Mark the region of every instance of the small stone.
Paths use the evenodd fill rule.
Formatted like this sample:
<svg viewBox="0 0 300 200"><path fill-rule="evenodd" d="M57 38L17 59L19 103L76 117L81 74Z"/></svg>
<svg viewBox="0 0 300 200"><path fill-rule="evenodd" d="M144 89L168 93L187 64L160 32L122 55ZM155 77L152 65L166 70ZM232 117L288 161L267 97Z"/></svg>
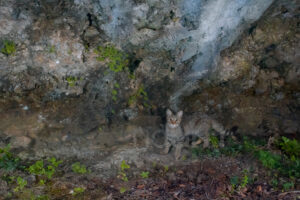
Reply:
<svg viewBox="0 0 300 200"><path fill-rule="evenodd" d="M29 146L32 141L32 139L26 136L18 136L11 139L11 145L13 148L17 148L21 147L26 148Z"/></svg>

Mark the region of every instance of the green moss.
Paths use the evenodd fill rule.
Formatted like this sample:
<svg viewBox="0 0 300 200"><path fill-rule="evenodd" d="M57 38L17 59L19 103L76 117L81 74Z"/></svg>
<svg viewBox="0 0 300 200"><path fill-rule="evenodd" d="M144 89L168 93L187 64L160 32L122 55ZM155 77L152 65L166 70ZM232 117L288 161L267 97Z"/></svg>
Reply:
<svg viewBox="0 0 300 200"><path fill-rule="evenodd" d="M79 187L77 187L73 189L73 191L72 195L75 196L82 194L85 192L85 188Z"/></svg>
<svg viewBox="0 0 300 200"><path fill-rule="evenodd" d="M70 76L66 78L67 81L69 86L71 87L75 86L76 83L78 79L76 78L78 77L74 77Z"/></svg>
<svg viewBox="0 0 300 200"><path fill-rule="evenodd" d="M53 45L52 44L49 48L49 53L56 53L56 47Z"/></svg>
<svg viewBox="0 0 300 200"><path fill-rule="evenodd" d="M104 61L108 62L108 65L111 71L112 70L114 72L118 72L128 69L128 62L127 55L116 48L112 45L108 45L104 47L102 46L98 46L96 50L94 51L97 55L98 54L97 60L100 61Z"/></svg>
<svg viewBox="0 0 300 200"><path fill-rule="evenodd" d="M1 50L1 54L2 53L8 56L14 53L15 51L16 53L16 46L14 42L13 41L5 40L4 41L4 46Z"/></svg>
<svg viewBox="0 0 300 200"><path fill-rule="evenodd" d="M148 102L149 100L147 92L145 90L143 85L141 85L135 94L129 97L128 104L131 105L135 104L139 99L143 100L143 105L147 108L151 108L151 106Z"/></svg>

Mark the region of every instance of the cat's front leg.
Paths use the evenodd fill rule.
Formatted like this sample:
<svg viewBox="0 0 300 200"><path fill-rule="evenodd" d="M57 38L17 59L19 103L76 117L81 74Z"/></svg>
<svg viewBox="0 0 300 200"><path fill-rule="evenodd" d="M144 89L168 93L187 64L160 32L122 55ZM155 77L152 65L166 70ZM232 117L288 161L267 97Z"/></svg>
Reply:
<svg viewBox="0 0 300 200"><path fill-rule="evenodd" d="M165 140L164 147L165 145L163 153L166 154L168 154L171 146L171 143L169 141Z"/></svg>
<svg viewBox="0 0 300 200"><path fill-rule="evenodd" d="M207 137L203 140L204 144L203 142L203 148L208 148L209 146L209 137Z"/></svg>
<svg viewBox="0 0 300 200"><path fill-rule="evenodd" d="M180 144L176 144L175 153L175 159L178 160L179 160L180 156L181 158L182 147L183 149L183 144L179 143Z"/></svg>
<svg viewBox="0 0 300 200"><path fill-rule="evenodd" d="M223 133L220 133L220 143L219 144L221 148L224 148L225 144L224 145L225 132L221 132Z"/></svg>

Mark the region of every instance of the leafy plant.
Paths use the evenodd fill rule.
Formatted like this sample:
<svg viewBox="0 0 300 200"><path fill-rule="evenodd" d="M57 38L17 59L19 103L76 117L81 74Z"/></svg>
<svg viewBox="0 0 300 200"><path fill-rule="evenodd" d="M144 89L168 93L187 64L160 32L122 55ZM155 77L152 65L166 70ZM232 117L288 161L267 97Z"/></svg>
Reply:
<svg viewBox="0 0 300 200"><path fill-rule="evenodd" d="M63 161L61 160L57 160L55 159L57 158L53 157L49 159L48 160L53 166L57 168Z"/></svg>
<svg viewBox="0 0 300 200"><path fill-rule="evenodd" d="M69 86L72 87L74 87L78 79L76 78L78 77L74 77L70 76L66 78L67 81Z"/></svg>
<svg viewBox="0 0 300 200"><path fill-rule="evenodd" d="M143 178L148 178L149 176L149 172L147 171L143 171L145 172L141 172L140 176Z"/></svg>
<svg viewBox="0 0 300 200"><path fill-rule="evenodd" d="M264 166L270 169L274 169L279 167L281 158L279 155L273 154L267 151L261 150L260 149L257 153L258 155L258 159L262 162L263 166Z"/></svg>
<svg viewBox="0 0 300 200"><path fill-rule="evenodd" d="M242 178L240 186L241 188L245 188L249 181L249 178L247 174L247 169L246 171L245 169L244 174Z"/></svg>
<svg viewBox="0 0 300 200"><path fill-rule="evenodd" d="M238 176L234 176L230 178L230 182L233 189L234 187L234 190L237 186L239 182L239 177Z"/></svg>
<svg viewBox="0 0 300 200"><path fill-rule="evenodd" d="M121 187L120 189L120 193L122 193L122 194L126 192L128 190L124 187Z"/></svg>
<svg viewBox="0 0 300 200"><path fill-rule="evenodd" d="M115 89L113 89L112 92L112 97L113 101L117 102L115 101L117 101L117 97L118 91Z"/></svg>
<svg viewBox="0 0 300 200"><path fill-rule="evenodd" d="M124 159L121 163L121 170L124 171L125 169L129 169L131 167L127 164L126 163Z"/></svg>
<svg viewBox="0 0 300 200"><path fill-rule="evenodd" d="M125 172L121 171L119 173L119 178L124 181L127 182L128 180L127 174Z"/></svg>
<svg viewBox="0 0 300 200"><path fill-rule="evenodd" d="M14 156L10 151L10 144L8 144L4 149L0 148L0 168L2 168L7 171L12 171L18 168L22 168L22 166L20 164L20 159Z"/></svg>
<svg viewBox="0 0 300 200"><path fill-rule="evenodd" d="M39 195L31 197L31 200L49 200L49 197L46 195Z"/></svg>
<svg viewBox="0 0 300 200"><path fill-rule="evenodd" d="M20 177L17 177L17 186L14 190L14 192L17 192L22 191L27 184L27 181L24 179Z"/></svg>
<svg viewBox="0 0 300 200"><path fill-rule="evenodd" d="M40 175L44 174L45 172L44 164L43 160L38 160L40 161L37 161L32 165L28 168L28 170L31 174Z"/></svg>
<svg viewBox="0 0 300 200"><path fill-rule="evenodd" d="M218 148L219 146L219 140L216 136L210 135L209 138L210 143L211 143L214 148Z"/></svg>
<svg viewBox="0 0 300 200"><path fill-rule="evenodd" d="M125 170L130 168L130 166L123 160L121 163L120 168L121 166L121 171L119 173L119 179L120 177L123 181L127 182L128 180L127 174L126 174Z"/></svg>
<svg viewBox="0 0 300 200"><path fill-rule="evenodd" d="M76 196L85 192L85 188L79 187L77 187L73 189L73 191L72 195L75 196Z"/></svg>
<svg viewBox="0 0 300 200"><path fill-rule="evenodd" d="M49 48L49 53L55 53L56 51L56 47L53 45L52 44Z"/></svg>
<svg viewBox="0 0 300 200"><path fill-rule="evenodd" d="M284 137L281 138L282 140L279 145L280 145L281 149L289 156L292 157L296 157L300 155L300 142L299 142L295 139L292 140L288 138Z"/></svg>
<svg viewBox="0 0 300 200"><path fill-rule="evenodd" d="M145 90L143 85L141 85L135 94L129 97L128 104L131 105L135 104L138 100L138 99L142 99L144 101L143 105L147 108L150 108L151 107L148 103L149 100L147 92Z"/></svg>
<svg viewBox="0 0 300 200"><path fill-rule="evenodd" d="M232 187L234 190L238 188L241 189L246 187L246 186L249 182L248 171L246 170L244 170L243 175L242 177L236 176L231 177L230 179L230 183Z"/></svg>
<svg viewBox="0 0 300 200"><path fill-rule="evenodd" d="M12 41L8 40L4 40L3 42L4 44L4 46L1 50L1 54L2 53L8 56L12 54L16 51L16 44Z"/></svg>
<svg viewBox="0 0 300 200"><path fill-rule="evenodd" d="M294 183L292 182L287 182L283 184L283 190L286 191L294 187Z"/></svg>
<svg viewBox="0 0 300 200"><path fill-rule="evenodd" d="M84 174L88 172L85 165L83 164L79 164L81 163L77 162L73 164L72 165L72 171L79 174Z"/></svg>
<svg viewBox="0 0 300 200"><path fill-rule="evenodd" d="M271 180L271 184L273 187L277 187L278 185L278 180L277 179L273 179Z"/></svg>
<svg viewBox="0 0 300 200"><path fill-rule="evenodd" d="M100 61L107 61L108 63L108 65L111 71L115 72L119 72L128 68L128 64L129 62L127 58L127 55L116 48L112 45L108 45L104 47L102 46L98 46L95 50L94 52L98 55L97 60Z"/></svg>
<svg viewBox="0 0 300 200"><path fill-rule="evenodd" d="M165 173L169 171L169 166L168 165L164 165L164 171Z"/></svg>
<svg viewBox="0 0 300 200"><path fill-rule="evenodd" d="M40 176L46 176L50 180L56 171L56 167L57 169L58 165L62 163L62 161L57 161L56 158L52 157L53 158L48 159L48 163L50 163L46 166L44 166L44 161L42 160L37 161L32 165L28 168L29 173ZM40 182L42 184L46 183L45 182L45 180L41 179Z"/></svg>

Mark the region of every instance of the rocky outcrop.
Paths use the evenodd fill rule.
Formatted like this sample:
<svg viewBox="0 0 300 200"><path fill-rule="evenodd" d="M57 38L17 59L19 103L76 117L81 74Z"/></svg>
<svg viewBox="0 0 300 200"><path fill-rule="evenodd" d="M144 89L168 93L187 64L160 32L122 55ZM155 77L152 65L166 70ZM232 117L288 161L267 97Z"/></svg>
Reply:
<svg viewBox="0 0 300 200"><path fill-rule="evenodd" d="M33 1L29 0L9 0L0 2L0 138L3 143L11 142L16 149L32 148L37 156L51 155L88 157L93 154L104 159L120 145L119 138L128 133L148 126L150 134L163 126L166 107L184 109L185 113L200 111L213 115L230 129L236 126L241 134L250 134L299 133L299 31L298 13L299 3L291 1L253 0L246 1L222 0L203 1L193 0L178 1L156 0L74 0L70 1L52 0ZM258 22L254 22L272 5Z"/></svg>
<svg viewBox="0 0 300 200"><path fill-rule="evenodd" d="M295 2L286 2L282 1L273 5L264 16L247 31L243 34L242 39L238 41L231 47L223 51L215 71L211 75L209 79L210 85L205 82L200 85L198 92L191 96L186 98L184 106L187 110L191 111L199 109L204 112L208 112L217 115L223 122L227 122L229 127L237 126L242 134L265 135L273 135L277 133L284 134L292 134L297 135L300 130L299 122L300 118L299 107L299 87L300 81L299 63L300 59L299 50L299 21L296 16L298 15L299 4Z"/></svg>

